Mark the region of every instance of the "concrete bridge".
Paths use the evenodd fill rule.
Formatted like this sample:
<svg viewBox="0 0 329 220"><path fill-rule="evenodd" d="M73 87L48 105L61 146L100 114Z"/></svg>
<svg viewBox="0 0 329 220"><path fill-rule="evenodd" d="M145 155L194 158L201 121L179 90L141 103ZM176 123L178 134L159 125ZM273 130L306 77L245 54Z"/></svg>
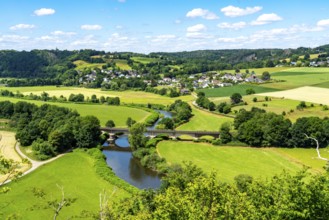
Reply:
<svg viewBox="0 0 329 220"><path fill-rule="evenodd" d="M163 130L147 129L146 133L145 131L146 136L154 137L161 134L165 134L172 138L176 138L182 135L188 135L197 139L203 136L211 136L215 138L219 138L220 133L219 132L207 131L194 131L174 130ZM117 133L129 134L129 129L127 128L115 128L101 127L101 131L106 132L110 134L110 139Z"/></svg>

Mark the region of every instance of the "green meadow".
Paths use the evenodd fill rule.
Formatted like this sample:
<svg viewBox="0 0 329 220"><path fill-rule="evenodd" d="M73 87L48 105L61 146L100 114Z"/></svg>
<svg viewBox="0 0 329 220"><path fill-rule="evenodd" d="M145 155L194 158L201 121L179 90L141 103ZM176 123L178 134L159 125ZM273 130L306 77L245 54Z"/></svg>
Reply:
<svg viewBox="0 0 329 220"><path fill-rule="evenodd" d="M77 67L74 69L78 70L83 70L87 68L93 69L96 68L100 68L101 70L101 67L106 63L89 63L85 61L81 60L78 60L73 62Z"/></svg>
<svg viewBox="0 0 329 220"><path fill-rule="evenodd" d="M270 73L273 73L282 71L290 69L294 69L295 68L287 67L271 67L273 68L268 67L266 68L262 68L248 69L249 73L253 72L252 71L256 73L256 75L262 75L262 73L266 71ZM235 73L235 70L225 70L223 71L220 72L232 73ZM240 73L245 73L247 69L242 69L241 68Z"/></svg>
<svg viewBox="0 0 329 220"><path fill-rule="evenodd" d="M260 85L252 84L241 84L233 86L225 87L210 89L201 89L196 92L204 92L207 97L228 97L232 95L234 93L239 93L242 95L246 95L246 90L248 89L252 89L256 92L254 93L261 93L278 91L279 89L265 87L265 84Z"/></svg>
<svg viewBox="0 0 329 220"><path fill-rule="evenodd" d="M198 109L192 105L192 112L194 116L190 119L190 121L178 127L177 130L188 130L201 131L205 130L210 131L218 131L221 125L226 122L233 122L233 118L231 118L215 114L205 111Z"/></svg>
<svg viewBox="0 0 329 220"><path fill-rule="evenodd" d="M147 64L152 62L156 62L160 60L156 58L142 57L131 57L131 61L132 59L135 63L136 62L144 64Z"/></svg>
<svg viewBox="0 0 329 220"><path fill-rule="evenodd" d="M117 127L126 127L126 121L128 117L130 117L135 120L141 122L145 120L150 114L150 113L143 110L129 107L121 106L111 106L103 104L104 105L96 104L83 104L69 103L49 102L37 101L33 100L21 99L6 97L0 97L0 101L8 100L15 103L19 101L24 101L36 104L37 105L47 104L56 105L61 107L65 107L77 111L80 115L84 116L89 115L93 115L97 117L100 121L101 125L104 126L106 122L110 119L114 121Z"/></svg>
<svg viewBox="0 0 329 220"><path fill-rule="evenodd" d="M184 142L164 141L158 144L157 149L159 154L166 159L169 164L180 164L184 161L191 161L208 173L214 171L218 174L218 178L222 181L228 182L232 182L235 176L242 174L247 174L252 176L255 178L265 178L273 176L280 173L284 170L290 172L295 172L301 169L304 165L310 167L312 172L324 172L322 168L325 164L325 161L316 158L317 155L315 149L299 149L263 148L220 146L215 146L204 143ZM322 149L323 156L329 157L328 149Z"/></svg>
<svg viewBox="0 0 329 220"><path fill-rule="evenodd" d="M61 197L61 192L57 186L64 187L65 197L75 200L70 206L64 206L57 219L77 219L93 214L97 214L99 210L99 194L104 191L109 195L113 194L110 199L117 200L131 195L127 192L108 183L96 174L94 168L94 159L85 153L81 152L72 152L50 163L43 166L31 173L8 185L12 189L4 194L0 194L0 219L24 219L28 220L43 219L53 219L54 212L46 202L53 199L59 200ZM90 216L86 219L93 219ZM36 190L40 194L34 193Z"/></svg>
<svg viewBox="0 0 329 220"><path fill-rule="evenodd" d="M174 100L180 99L184 101L189 101L193 100L193 96L189 95L172 98L165 96L161 96L157 94L140 91L134 91L130 90L126 91L105 91L98 89L93 89L74 87L67 87L45 86L38 86L34 87L0 87L0 89L5 89L14 92L18 91L28 96L31 93L39 95L43 92L47 92L51 97L54 96L59 97L62 95L68 98L72 94L77 94L81 93L86 97L84 98L90 97L95 94L98 98L102 96L107 97L120 97L121 103L132 104L130 103L145 104L151 103L154 104L160 104L167 105L176 101Z"/></svg>
<svg viewBox="0 0 329 220"><path fill-rule="evenodd" d="M118 59L114 59L114 61L117 67L118 67L122 70L131 70L131 67L127 64L127 60Z"/></svg>

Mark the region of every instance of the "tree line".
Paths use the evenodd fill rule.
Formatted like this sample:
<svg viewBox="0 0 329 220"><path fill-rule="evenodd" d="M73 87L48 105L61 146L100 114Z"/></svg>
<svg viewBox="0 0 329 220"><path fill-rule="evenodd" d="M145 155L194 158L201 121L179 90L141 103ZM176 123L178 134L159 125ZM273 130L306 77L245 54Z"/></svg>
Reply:
<svg viewBox="0 0 329 220"><path fill-rule="evenodd" d="M75 111L65 108L47 104L45 104L39 107L34 104L23 102L12 103L8 101L0 102L0 118L10 119L10 126L16 129L16 138L22 146L32 146L32 148L37 157L42 160L50 158L73 148L89 148L97 146L100 140L100 121L94 116L81 116Z"/></svg>

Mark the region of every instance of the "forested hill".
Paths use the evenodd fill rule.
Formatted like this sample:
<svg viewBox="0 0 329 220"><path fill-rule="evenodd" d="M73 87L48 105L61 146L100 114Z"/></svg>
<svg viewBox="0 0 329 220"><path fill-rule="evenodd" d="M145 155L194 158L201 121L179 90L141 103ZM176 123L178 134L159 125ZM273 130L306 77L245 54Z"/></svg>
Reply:
<svg viewBox="0 0 329 220"><path fill-rule="evenodd" d="M90 70L95 68L115 71L119 70L134 70L141 74L149 73L156 74L161 73L175 75L190 74L215 70L220 70L237 68L241 69L246 68L252 68L271 67L286 61L285 59L292 61L296 61L302 57L309 57L313 54L317 59L319 54L326 58L329 53L329 44L315 48L279 49L247 49L213 50L203 50L187 52L163 53L151 53L147 55L127 52L123 53L115 53L85 49L72 51L62 50L42 50L22 51L6 50L0 51L0 77L8 77L17 78L58 80L50 83L60 84L65 81L69 84L76 84L78 76L84 69L77 66L82 63Z"/></svg>

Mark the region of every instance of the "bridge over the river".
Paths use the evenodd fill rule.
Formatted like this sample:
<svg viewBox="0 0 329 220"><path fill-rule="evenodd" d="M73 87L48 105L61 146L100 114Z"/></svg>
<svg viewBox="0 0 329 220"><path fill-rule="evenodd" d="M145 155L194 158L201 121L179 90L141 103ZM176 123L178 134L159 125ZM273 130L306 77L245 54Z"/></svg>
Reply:
<svg viewBox="0 0 329 220"><path fill-rule="evenodd" d="M188 135L195 138L199 138L203 136L211 136L215 138L219 138L220 133L219 132L207 131L194 131L174 130L163 130L151 129L147 129L146 134L147 136L154 137L160 134L165 134L173 138L176 138L182 135ZM106 132L110 134L110 136L112 136L117 133L129 134L129 129L127 128L115 128L101 127L101 131Z"/></svg>

